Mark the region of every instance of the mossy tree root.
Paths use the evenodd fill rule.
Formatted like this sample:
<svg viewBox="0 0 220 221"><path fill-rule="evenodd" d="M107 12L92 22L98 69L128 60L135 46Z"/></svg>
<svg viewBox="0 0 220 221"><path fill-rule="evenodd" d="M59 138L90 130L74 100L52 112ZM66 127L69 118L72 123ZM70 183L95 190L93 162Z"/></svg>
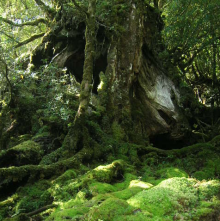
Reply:
<svg viewBox="0 0 220 221"><path fill-rule="evenodd" d="M214 151L220 152L220 148L219 148L215 146L211 143L212 141L208 143L200 143L185 147L180 149L164 150L158 148L152 147L143 147L141 150L142 154L148 154L153 152L157 153L158 156L164 157L168 157L172 155L174 157L186 157L186 156L191 154L195 154L203 150L208 149Z"/></svg>
<svg viewBox="0 0 220 221"><path fill-rule="evenodd" d="M30 164L38 164L40 161L42 157L43 153L43 151L40 145L33 141L26 141L22 143L7 150L1 151L0 154L0 167L16 166L20 166Z"/></svg>
<svg viewBox="0 0 220 221"><path fill-rule="evenodd" d="M1 168L0 171L0 193L4 191L7 187L9 183L19 183L23 180L28 178L32 180L36 180L40 178L49 178L53 176L57 176L61 174L67 170L73 168L78 168L81 163L85 160L86 161L91 160L93 156L93 152L94 152L92 148L83 148L76 154L72 157L58 162L50 165L28 165L17 167Z"/></svg>
<svg viewBox="0 0 220 221"><path fill-rule="evenodd" d="M11 218L8 218L5 220L10 221L18 221L33 220L30 217L38 214L51 208L57 207L57 205L53 204L49 205L48 205L40 208L34 211L27 213L22 213Z"/></svg>

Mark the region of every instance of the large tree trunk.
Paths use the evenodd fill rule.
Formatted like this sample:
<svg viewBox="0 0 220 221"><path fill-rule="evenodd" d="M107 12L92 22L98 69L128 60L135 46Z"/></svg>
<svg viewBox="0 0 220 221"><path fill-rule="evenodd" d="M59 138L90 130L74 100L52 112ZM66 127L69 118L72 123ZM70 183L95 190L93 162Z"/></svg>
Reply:
<svg viewBox="0 0 220 221"><path fill-rule="evenodd" d="M98 89L99 94L98 98L100 103L105 109L104 115L111 127L113 133L116 126L121 133L120 139L138 143L144 143L149 137L153 139L159 135L165 136L169 140L178 140L184 137L184 132L183 128L188 128L188 123L181 112L180 105L180 93L174 84L169 78L166 71L162 66L158 58L158 53L163 50L161 37L160 33L163 27L163 22L157 9L140 1L130 0L128 4L130 8L121 15L117 15L115 19L123 31L106 34L105 29L102 25L97 32L96 45L102 45L100 51L96 51L96 58L92 71L93 47L94 34L86 32L86 46L85 55L83 50L85 43L82 39L85 26L81 24L69 31L69 38L65 40L62 34L65 28L60 27L56 30L56 36L52 33L46 36L42 44L33 53L32 60L35 66L40 65L37 58L41 55L41 58L49 58L60 67L67 67L70 73L74 74L77 80L82 81L82 85L80 99L80 107L77 114L78 117L82 111L82 106L84 111L88 108L90 95L91 75L87 76L86 66L91 74L93 72L94 83L93 92L97 92L96 86L99 84L99 76L105 79L105 85L102 89ZM57 53L53 54L52 49L58 47ZM89 64L87 64L88 58L91 58ZM84 77L83 74L83 62L84 64ZM43 45L47 44L47 50ZM94 20L91 25L94 26Z"/></svg>
<svg viewBox="0 0 220 221"><path fill-rule="evenodd" d="M161 43L160 32L163 24L157 11L148 5L146 9L147 15L143 3L133 3L136 1L130 1L131 5L130 11L126 18L119 24L125 27L125 32L118 38L113 38L110 45L108 53L108 64L106 74L108 81L108 93L109 97L108 101L111 105L108 104L108 112L115 121L122 126L127 136L135 142L137 137L141 137L145 139L147 135L152 137L159 134L166 134L168 139L178 139L182 138L184 134L181 130L184 124L187 125L178 106L180 95L178 90L170 79L166 75L157 57L160 50L159 43Z"/></svg>

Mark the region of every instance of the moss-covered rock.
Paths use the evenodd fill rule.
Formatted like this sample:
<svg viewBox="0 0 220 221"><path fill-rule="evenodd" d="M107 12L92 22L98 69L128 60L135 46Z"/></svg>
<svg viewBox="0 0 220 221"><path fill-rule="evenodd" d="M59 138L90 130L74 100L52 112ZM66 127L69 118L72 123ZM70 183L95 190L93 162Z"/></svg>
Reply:
<svg viewBox="0 0 220 221"><path fill-rule="evenodd" d="M156 176L158 176L162 178L166 178L179 177L188 177L188 174L184 171L178 168L172 167L167 167L169 168L164 168L159 170L156 172Z"/></svg>
<svg viewBox="0 0 220 221"><path fill-rule="evenodd" d="M132 188L128 188L120 191L115 192L110 195L112 195L117 198L119 199L126 200L127 200L138 193L144 189L145 188L139 187L130 187Z"/></svg>
<svg viewBox="0 0 220 221"><path fill-rule="evenodd" d="M92 182L89 186L89 188L88 188L91 192L93 196L100 194L108 193L113 192L117 191L116 190L116 188L110 184L106 183L96 182Z"/></svg>
<svg viewBox="0 0 220 221"><path fill-rule="evenodd" d="M19 188L17 192L18 196L18 198L16 206L15 211L17 214L22 213L26 213L31 212L44 206L51 204L53 200L53 198L49 192L48 190L51 185L50 182L42 180L43 181L38 182L35 184L31 184L27 185L24 187Z"/></svg>
<svg viewBox="0 0 220 221"><path fill-rule="evenodd" d="M33 135L27 134L23 134L25 135L21 135L17 137L11 137L8 145L8 148L10 148L20 144L23 142L30 140L31 140L32 136Z"/></svg>
<svg viewBox="0 0 220 221"><path fill-rule="evenodd" d="M95 179L100 182L107 182L105 183L111 182L115 177L115 180L118 176L122 175L125 167L125 163L121 160L116 160L118 161L115 161L111 164L104 166L100 166L96 168L92 171L91 176Z"/></svg>
<svg viewBox="0 0 220 221"><path fill-rule="evenodd" d="M131 173L125 173L123 176L123 182L118 182L113 185L118 189L116 190L122 190L128 188L130 186L130 182L133 180L136 180L138 177L135 175Z"/></svg>
<svg viewBox="0 0 220 221"><path fill-rule="evenodd" d="M100 204L99 206L92 208L86 216L87 220L95 221L100 220L110 221L114 221L118 216L123 215L130 214L134 209L133 207L129 205L126 201L115 198L109 198Z"/></svg>
<svg viewBox="0 0 220 221"><path fill-rule="evenodd" d="M35 142L30 140L28 141L22 142L22 143L9 149L10 150L2 151L0 153L0 166L3 167L14 165L12 166L18 166L30 164L35 164L39 163L43 155L42 147Z"/></svg>
<svg viewBox="0 0 220 221"><path fill-rule="evenodd" d="M76 170L70 169L72 170L68 170L65 172L54 181L55 184L58 184L56 183L63 185L68 181L72 179L76 178L77 174L75 171Z"/></svg>
<svg viewBox="0 0 220 221"><path fill-rule="evenodd" d="M57 220L55 221L71 220L69 219L76 220L80 217L89 212L90 208L85 203L87 202L85 193L81 191L79 191L75 197L74 199L70 199L70 200L64 203L60 203L59 207L47 218L45 219L48 221Z"/></svg>
<svg viewBox="0 0 220 221"><path fill-rule="evenodd" d="M210 205L201 204L200 201L203 198L208 194L210 200L210 196L216 196L219 192L219 182L217 181L208 182L201 184L197 181L193 179L189 179L182 177L184 178L174 178L168 179L162 182L158 185L146 191L142 191L127 201L131 206L138 208L142 211L145 211L151 214L152 218L149 217L149 220L172 220L175 218L186 220L199 220L202 215L201 210L206 211L206 215L212 211ZM198 191L199 188L204 189L204 191ZM203 187L207 185L207 188ZM210 191L208 190L210 187ZM211 193L210 195L207 193Z"/></svg>

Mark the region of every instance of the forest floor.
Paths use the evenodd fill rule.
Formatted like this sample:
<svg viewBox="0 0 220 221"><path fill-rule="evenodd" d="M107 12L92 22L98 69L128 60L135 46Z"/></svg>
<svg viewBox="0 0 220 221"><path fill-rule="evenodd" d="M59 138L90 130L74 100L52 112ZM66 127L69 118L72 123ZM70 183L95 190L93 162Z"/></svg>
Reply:
<svg viewBox="0 0 220 221"><path fill-rule="evenodd" d="M37 165L10 166L0 169L0 220L11 221L39 220L56 221L66 220L105 221L140 221L149 220L153 221L190 220L220 220L220 183L219 179L220 171L220 135L206 143L200 143L180 149L168 150L162 150L152 147L146 147L143 154L127 156L123 154L109 157L106 163L94 162L90 164L71 164L72 158L66 161L45 166ZM1 152L0 158L4 159L10 156L21 156L14 161L26 163L41 157L40 146L32 140L22 142L7 151ZM120 143L121 149L132 148L132 144ZM134 144L133 149L144 148ZM62 168L62 172L57 173L57 168Z"/></svg>

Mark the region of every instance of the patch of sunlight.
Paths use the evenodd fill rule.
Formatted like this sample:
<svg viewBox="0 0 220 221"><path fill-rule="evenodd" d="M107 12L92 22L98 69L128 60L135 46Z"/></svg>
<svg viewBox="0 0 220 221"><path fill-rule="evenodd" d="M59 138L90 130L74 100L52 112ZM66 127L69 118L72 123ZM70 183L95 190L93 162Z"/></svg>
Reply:
<svg viewBox="0 0 220 221"><path fill-rule="evenodd" d="M144 189L148 189L154 186L152 184L137 180L132 180L130 183L129 188L135 187L139 187Z"/></svg>
<svg viewBox="0 0 220 221"><path fill-rule="evenodd" d="M139 208L140 206L140 200L137 198L131 197L133 198L131 198L127 201L129 205L134 206L132 207Z"/></svg>
<svg viewBox="0 0 220 221"><path fill-rule="evenodd" d="M102 81L101 81L97 88L99 92L101 89L102 91L103 85L104 87L104 82Z"/></svg>
<svg viewBox="0 0 220 221"><path fill-rule="evenodd" d="M94 169L94 171L98 171L102 170L106 171L107 170L106 166L98 166L98 167Z"/></svg>

